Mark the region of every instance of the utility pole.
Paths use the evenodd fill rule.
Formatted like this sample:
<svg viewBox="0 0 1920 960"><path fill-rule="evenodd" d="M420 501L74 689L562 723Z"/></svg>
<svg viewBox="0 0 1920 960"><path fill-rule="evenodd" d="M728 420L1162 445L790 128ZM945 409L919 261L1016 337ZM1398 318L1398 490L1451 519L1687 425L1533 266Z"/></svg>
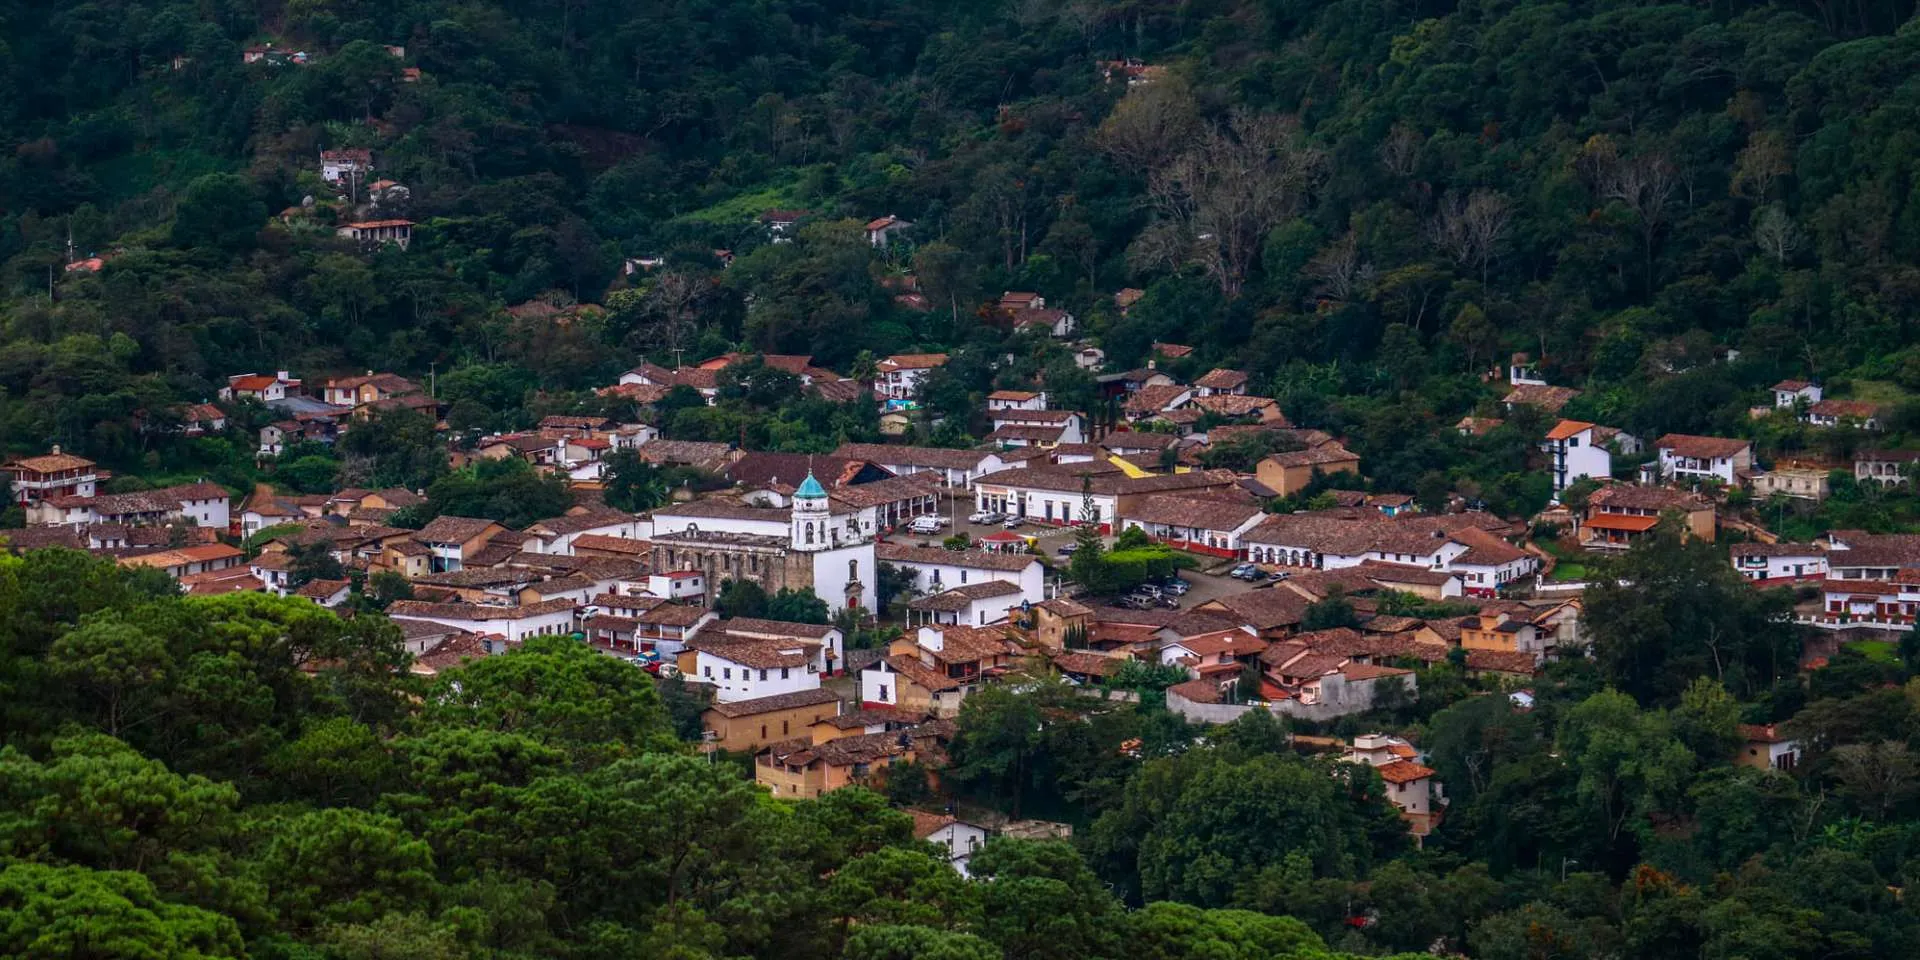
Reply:
<svg viewBox="0 0 1920 960"><path fill-rule="evenodd" d="M437 399L437 361L430 361L430 397Z"/></svg>

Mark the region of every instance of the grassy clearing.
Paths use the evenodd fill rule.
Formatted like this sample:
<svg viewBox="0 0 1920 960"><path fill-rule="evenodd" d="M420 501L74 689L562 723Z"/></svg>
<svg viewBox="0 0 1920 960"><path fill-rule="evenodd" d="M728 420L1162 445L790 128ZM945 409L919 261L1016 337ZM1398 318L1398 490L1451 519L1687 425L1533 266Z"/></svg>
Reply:
<svg viewBox="0 0 1920 960"><path fill-rule="evenodd" d="M1852 642L1848 646L1870 660L1885 663L1896 663L1900 662L1897 644L1890 641L1878 640L1862 640Z"/></svg>

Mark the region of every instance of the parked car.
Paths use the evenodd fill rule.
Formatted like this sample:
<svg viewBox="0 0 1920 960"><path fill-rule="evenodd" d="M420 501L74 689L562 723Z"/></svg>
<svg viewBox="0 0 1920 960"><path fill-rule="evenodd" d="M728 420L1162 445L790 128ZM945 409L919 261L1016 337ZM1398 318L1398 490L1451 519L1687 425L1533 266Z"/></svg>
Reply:
<svg viewBox="0 0 1920 960"><path fill-rule="evenodd" d="M1171 592L1177 595L1183 595L1192 587L1189 582L1176 576L1163 579L1158 584L1161 590Z"/></svg>
<svg viewBox="0 0 1920 960"><path fill-rule="evenodd" d="M976 511L968 516L968 523L982 525L997 523L1003 519L999 513L991 511Z"/></svg>
<svg viewBox="0 0 1920 960"><path fill-rule="evenodd" d="M1001 523L1003 529L1011 530L1019 527L1025 522L1024 518L1016 516L1010 516Z"/></svg>
<svg viewBox="0 0 1920 960"><path fill-rule="evenodd" d="M1274 571L1266 575L1269 582L1277 582L1286 580L1290 578L1291 574L1285 571Z"/></svg>
<svg viewBox="0 0 1920 960"><path fill-rule="evenodd" d="M909 524L909 528L913 533L926 534L938 533L942 526L940 517L929 515L923 515L914 518Z"/></svg>
<svg viewBox="0 0 1920 960"><path fill-rule="evenodd" d="M1257 579L1260 575L1258 568L1250 563L1243 563L1233 568L1229 575L1236 579L1245 580Z"/></svg>
<svg viewBox="0 0 1920 960"><path fill-rule="evenodd" d="M1057 553L1063 556L1071 556L1077 552L1079 544L1075 542L1069 542L1062 545L1057 549Z"/></svg>
<svg viewBox="0 0 1920 960"><path fill-rule="evenodd" d="M1177 597L1169 595L1164 595L1155 599L1155 604L1160 607L1170 609L1178 609L1181 603Z"/></svg>

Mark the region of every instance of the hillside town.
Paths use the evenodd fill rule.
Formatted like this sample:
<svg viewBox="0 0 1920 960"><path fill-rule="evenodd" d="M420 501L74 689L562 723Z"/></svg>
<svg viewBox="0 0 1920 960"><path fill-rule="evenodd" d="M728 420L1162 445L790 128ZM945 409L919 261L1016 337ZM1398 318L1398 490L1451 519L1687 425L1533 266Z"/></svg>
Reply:
<svg viewBox="0 0 1920 960"><path fill-rule="evenodd" d="M1760 464L1746 440L1672 434L1642 441L1610 426L1561 419L1545 432L1534 467L1549 476L1556 499L1536 517L1498 516L1454 493L1438 501L1367 488L1365 465L1334 435L1293 426L1273 401L1249 393L1246 373L1220 367L1185 383L1156 365L1099 377L1106 412L1055 408L1042 384L987 397L988 434L970 449L851 441L828 454L779 453L663 437L646 412L679 387L713 404L724 376L746 364L787 374L794 390L907 415L943 354L887 356L861 381L815 365L809 357L727 354L674 370L643 363L602 391L632 403L635 419L551 414L525 430L459 438L440 423L452 466L511 460L565 485L570 506L517 527L482 517L428 514L424 490L345 488L312 495L196 483L110 494L111 473L58 447L5 464L27 527L6 533L13 551L66 546L171 576L190 597L248 591L298 597L351 616L378 610L402 629L415 672L427 676L546 637L565 637L699 692L705 749L752 756L755 780L778 796L814 797L908 762L937 770L966 700L985 689L1052 678L1097 699L1124 695L1142 670L1159 677L1168 710L1194 724L1227 724L1254 710L1314 725L1416 702L1423 673L1449 665L1483 688L1524 692L1555 660L1586 657L1587 581L1560 572L1600 565L1668 525L1685 541L1729 540L1728 564L1755 589L1796 587L1795 622L1835 636L1911 631L1920 597L1920 539L1835 529L1807 542L1788 542L1728 514L1738 496L1820 498L1828 475L1819 467ZM428 385L389 371L306 381L287 372L232 374L218 401L195 409L197 429L219 431L241 403L271 411L257 438L263 463L297 442L333 446L388 410L444 417ZM1442 787L1405 742L1367 735L1341 748L1389 778L1411 830L1423 836L1446 812ZM623 469L693 476L648 510L617 510L605 497ZM1851 473L1876 486L1908 483L1916 454L1860 446ZM1502 404L1553 410L1564 395L1515 355ZM1754 414L1820 423L1819 387L1785 380ZM760 597L805 597L810 623L729 609L741 589ZM1080 549L1146 558L1117 579L1089 577ZM1046 312L1047 335L1071 336L1071 323L1034 295L1006 293L1000 309ZM1836 429L1873 431L1856 409Z"/></svg>

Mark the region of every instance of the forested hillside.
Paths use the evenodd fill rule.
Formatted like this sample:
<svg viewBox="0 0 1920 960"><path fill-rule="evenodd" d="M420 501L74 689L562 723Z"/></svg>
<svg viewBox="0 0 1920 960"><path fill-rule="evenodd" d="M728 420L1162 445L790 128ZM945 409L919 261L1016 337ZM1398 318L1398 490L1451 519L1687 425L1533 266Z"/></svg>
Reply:
<svg viewBox="0 0 1920 960"><path fill-rule="evenodd" d="M0 6L8 50L0 112L0 252L6 299L4 438L22 450L57 441L123 465L151 446L133 430L134 410L207 396L232 371L429 371L468 425L510 426L537 393L550 410L639 360L744 347L807 354L846 372L862 354L969 345L933 405L962 409L992 382L1049 368L1070 397L1076 377L1054 347L1024 343L1021 369L987 367L1006 332L976 321L976 306L1005 289L1033 289L1075 312L1117 369L1141 361L1156 337L1200 346L1195 363L1241 364L1300 421L1349 434L1385 486L1404 490L1430 471L1502 475L1437 429L1490 398L1475 375L1513 349L1545 355L1552 381L1589 388L1568 413L1646 434L1735 430L1756 389L1785 374L1824 377L1830 395L1898 402L1920 377L1908 348L1917 297L1912 81L1920 47L1909 4L1386 3L1076 3L574 4L339 2L287 4L15 3ZM378 176L406 184L419 235L411 250L352 256L309 217L271 215L332 191L318 179L318 150L370 148ZM876 262L855 224L891 212L920 224L912 247ZM756 217L770 208L810 210L803 243L772 245ZM501 308L537 298L605 304L577 318L517 318ZM936 310L904 309L881 281L911 268ZM1152 83L1132 87L1097 65L1121 57L1156 67ZM310 53L307 65L242 64L243 48ZM627 291L622 258L657 256L667 263ZM63 272L70 256L108 255L98 274ZM1109 297L1125 285L1147 292L1122 318ZM732 440L739 423L700 425Z"/></svg>

